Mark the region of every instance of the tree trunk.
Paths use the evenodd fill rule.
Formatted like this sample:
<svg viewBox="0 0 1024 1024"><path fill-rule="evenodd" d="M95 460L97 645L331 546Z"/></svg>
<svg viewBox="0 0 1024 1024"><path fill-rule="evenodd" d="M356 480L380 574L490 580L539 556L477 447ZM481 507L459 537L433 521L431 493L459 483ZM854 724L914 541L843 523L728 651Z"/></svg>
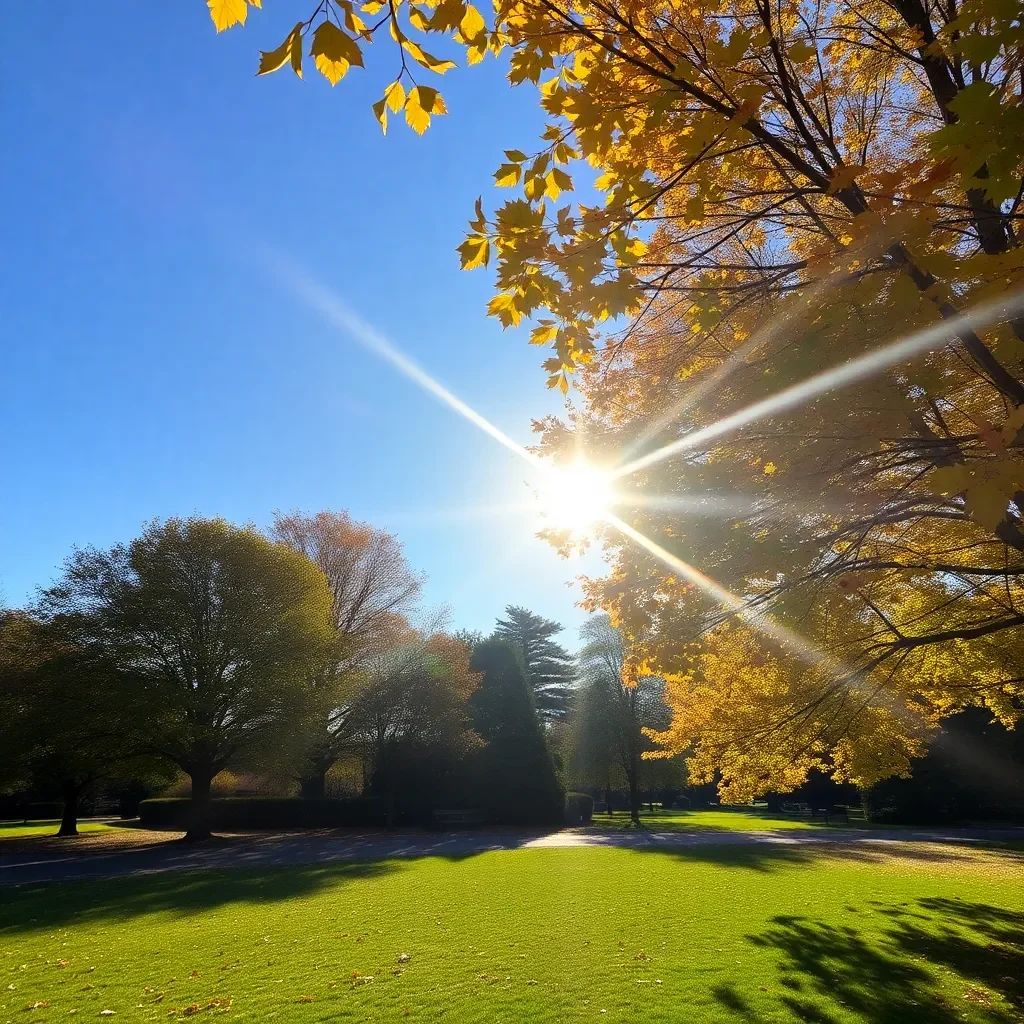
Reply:
<svg viewBox="0 0 1024 1024"><path fill-rule="evenodd" d="M612 803L612 790L611 790L610 782L606 784L605 791L607 813L611 816L613 814Z"/></svg>
<svg viewBox="0 0 1024 1024"><path fill-rule="evenodd" d="M633 750L630 755L629 762L629 771L630 807L631 823L638 826L640 825L640 797L638 783L638 760L637 751Z"/></svg>
<svg viewBox="0 0 1024 1024"><path fill-rule="evenodd" d="M77 783L71 782L65 782L62 787L63 802L63 810L61 824L57 835L62 837L79 836L77 827L78 811L81 787Z"/></svg>
<svg viewBox="0 0 1024 1024"><path fill-rule="evenodd" d="M192 773L191 800L188 828L184 839L191 842L209 839L211 835L210 822L210 814L211 786L213 773L207 769L206 771Z"/></svg>
<svg viewBox="0 0 1024 1024"><path fill-rule="evenodd" d="M326 790L326 770L321 771L313 769L300 780L300 790L302 799L313 800L324 799Z"/></svg>

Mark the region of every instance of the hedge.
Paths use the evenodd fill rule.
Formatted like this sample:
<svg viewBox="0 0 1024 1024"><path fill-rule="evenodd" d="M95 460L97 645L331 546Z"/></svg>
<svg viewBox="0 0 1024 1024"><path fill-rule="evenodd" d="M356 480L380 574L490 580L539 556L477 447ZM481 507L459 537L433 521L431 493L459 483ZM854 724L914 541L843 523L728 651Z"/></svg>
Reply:
<svg viewBox="0 0 1024 1024"><path fill-rule="evenodd" d="M571 825L589 824L592 818L594 803L593 797L587 794L574 792L566 793L564 815L566 824Z"/></svg>
<svg viewBox="0 0 1024 1024"><path fill-rule="evenodd" d="M296 798L240 798L213 798L210 803L210 822L213 829L310 828L321 828L358 825L362 826L384 824L384 814L381 802L371 799L338 799L304 800ZM191 798L175 798L145 799L139 803L139 819L144 826L187 829Z"/></svg>

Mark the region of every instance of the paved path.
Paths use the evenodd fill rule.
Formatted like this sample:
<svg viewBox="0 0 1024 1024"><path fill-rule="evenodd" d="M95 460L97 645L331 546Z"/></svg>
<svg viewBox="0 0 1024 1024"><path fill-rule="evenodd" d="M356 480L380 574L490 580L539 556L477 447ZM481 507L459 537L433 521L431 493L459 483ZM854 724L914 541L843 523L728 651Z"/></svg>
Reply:
<svg viewBox="0 0 1024 1024"><path fill-rule="evenodd" d="M349 860L436 856L460 857L498 850L592 847L681 850L705 846L737 845L802 848L831 844L878 849L877 844L956 844L1014 840L1024 842L1024 829L981 830L977 829L864 830L818 829L768 832L684 832L567 830L548 834L455 833L442 836L418 835L411 836L316 834L230 838L195 847L172 841L135 849L93 853L33 852L3 853L0 848L0 886L41 883L85 878L118 877L173 871L321 864Z"/></svg>

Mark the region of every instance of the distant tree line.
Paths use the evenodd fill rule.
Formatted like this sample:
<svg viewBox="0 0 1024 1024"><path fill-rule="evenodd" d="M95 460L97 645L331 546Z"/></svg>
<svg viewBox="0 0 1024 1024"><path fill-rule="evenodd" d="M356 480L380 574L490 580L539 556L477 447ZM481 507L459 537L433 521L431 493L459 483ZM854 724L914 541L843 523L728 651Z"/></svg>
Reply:
<svg viewBox="0 0 1024 1024"><path fill-rule="evenodd" d="M592 616L583 624L576 656L557 641L562 626L521 606L509 605L491 634L446 632L439 621L413 624L423 580L410 569L397 538L339 512L278 515L268 535L218 519L191 518L152 522L130 543L74 550L59 579L28 608L0 613L0 799L57 800L63 805L62 835L74 835L81 801L100 787L154 794L186 781L191 798L188 838L208 837L214 780L224 772L252 773L310 801L338 791L374 800L383 821L428 823L437 808L475 810L484 820L521 825L558 824L566 790L585 790L610 809L623 804L636 824L644 800L670 801L689 792L683 756L664 756L649 735L663 731L672 717L660 676L631 674L623 637L605 613ZM1001 815L1020 803L1022 752L1018 739L973 715L951 724L910 780L890 780L864 796L870 813L884 820L929 820ZM857 797L816 776L792 797L823 805Z"/></svg>
<svg viewBox="0 0 1024 1024"><path fill-rule="evenodd" d="M556 824L562 816L563 791L544 722L566 719L575 670L573 659L549 637L560 627L516 607L490 637L448 634L438 622L416 625L411 621L423 580L409 568L397 538L339 513L277 515L269 535L217 519L188 518L152 522L129 544L74 550L56 584L40 592L32 606L0 615L0 792L59 798L65 809L60 833L75 835L81 798L101 784L157 792L184 775L192 800L188 838L209 836L213 780L223 771L253 772L283 780L309 800L325 797L330 777L381 802L387 821L423 820L437 807L473 807L492 820L521 824Z"/></svg>

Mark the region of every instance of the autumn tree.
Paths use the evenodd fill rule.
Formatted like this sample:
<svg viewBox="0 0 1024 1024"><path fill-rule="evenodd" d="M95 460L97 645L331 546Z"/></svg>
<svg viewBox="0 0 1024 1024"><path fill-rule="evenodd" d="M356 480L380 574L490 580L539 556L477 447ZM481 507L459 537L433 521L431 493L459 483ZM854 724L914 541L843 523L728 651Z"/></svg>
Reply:
<svg viewBox="0 0 1024 1024"><path fill-rule="evenodd" d="M473 730L468 701L478 683L478 674L470 669L470 653L467 645L436 629L419 630L409 627L397 641L373 655L366 664L366 682L353 706L351 732L363 753L369 790L384 799L388 826L394 825L401 814L421 819L431 810L433 801L462 786L461 762L480 742Z"/></svg>
<svg viewBox="0 0 1024 1024"><path fill-rule="evenodd" d="M474 726L485 745L473 758L473 776L478 805L494 819L504 823L524 825L551 825L561 822L564 796L533 700L527 675L519 652L510 642L494 637L479 644L473 652L471 667L481 674L481 681L470 701Z"/></svg>
<svg viewBox="0 0 1024 1024"><path fill-rule="evenodd" d="M200 840L209 836L210 785L215 775L225 768L278 752L300 733L309 708L307 680L337 653L338 638L330 617L331 597L324 574L305 557L250 530L215 519L191 518L152 522L135 540L105 550L77 549L67 562L61 581L44 595L43 606L49 614L76 618L81 625L80 640L101 651L104 664L113 664L132 682L147 738L146 750L174 764L191 778L193 811L187 838Z"/></svg>
<svg viewBox="0 0 1024 1024"><path fill-rule="evenodd" d="M506 618L497 620L494 636L508 643L518 654L525 669L537 711L544 718L552 721L565 719L575 674L575 664L572 655L553 638L564 629L561 625L522 607L510 605L505 610Z"/></svg>
<svg viewBox="0 0 1024 1024"><path fill-rule="evenodd" d="M536 83L548 120L538 148L510 149L494 180L521 193L490 213L480 201L460 253L465 268L494 264L498 289L490 311L508 327L530 321L532 342L550 347L549 382L566 390L574 374L585 404L565 424L548 420L541 442L547 453L579 449L620 474L620 517L603 531L612 571L588 591L592 604L609 609L639 659L668 681L676 722L659 736L673 750L696 749L695 763L726 765L724 792L737 796L794 785L814 767L862 784L906 770L945 716L975 704L1008 725L1021 714L1024 543L1024 364L1020 230L1024 144L1020 11L996 0L855 0L851 3L650 4L639 0L498 0L487 16L459 0L363 8L324 1L260 65L300 69L307 37L318 69L334 83L382 36L399 72L374 110L381 122L401 110L417 132L446 108L434 88L412 79L453 66L423 49L424 35L450 35L465 48L467 63L505 50L511 83ZM874 362L872 374L789 393L787 387L923 329L922 352ZM240 0L211 0L218 30L246 17ZM573 181L592 171L600 202Z"/></svg>
<svg viewBox="0 0 1024 1024"><path fill-rule="evenodd" d="M302 769L301 786L304 798L323 798L327 774L351 741L351 711L367 666L407 632L406 618L419 596L422 580L410 570L399 540L392 534L352 519L347 512L322 511L314 515L276 513L271 535L311 560L324 573L331 591L331 619L344 640L337 659L320 667L309 685L318 707Z"/></svg>

